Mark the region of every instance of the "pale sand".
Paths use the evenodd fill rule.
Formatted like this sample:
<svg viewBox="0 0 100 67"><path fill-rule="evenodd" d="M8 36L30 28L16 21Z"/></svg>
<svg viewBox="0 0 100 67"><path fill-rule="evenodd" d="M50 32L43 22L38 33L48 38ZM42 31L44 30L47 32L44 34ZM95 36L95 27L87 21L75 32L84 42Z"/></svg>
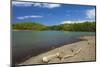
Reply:
<svg viewBox="0 0 100 67"><path fill-rule="evenodd" d="M43 57L46 56L54 54L58 52L64 51L66 55L67 54L69 55L75 52L81 48L81 50L77 55L70 57L66 58L63 60L62 61L57 58L53 58L50 62L49 60L49 63L58 63L69 62L73 62L88 61L95 61L96 59L96 55L95 51L96 53L95 49L96 45L95 44L95 36L83 36L85 37L81 37L79 38L83 40L81 41L70 44L65 45L61 47L57 48L54 49L39 55L34 57L32 57L24 62L23 62L20 64L18 65L22 65L37 64L45 64L47 63L43 63L42 60Z"/></svg>

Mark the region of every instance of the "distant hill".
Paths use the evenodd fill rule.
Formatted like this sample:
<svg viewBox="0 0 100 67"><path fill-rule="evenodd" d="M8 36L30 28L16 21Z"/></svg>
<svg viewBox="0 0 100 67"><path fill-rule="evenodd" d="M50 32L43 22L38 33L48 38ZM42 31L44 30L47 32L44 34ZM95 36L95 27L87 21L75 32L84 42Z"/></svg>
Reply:
<svg viewBox="0 0 100 67"><path fill-rule="evenodd" d="M90 22L76 23L68 23L62 24L51 26L45 26L45 25L34 22L17 22L16 24L12 24L13 31L14 30L41 30L39 31L44 30L56 30L61 31L59 30L64 31L86 31L95 32L96 30L96 22Z"/></svg>
<svg viewBox="0 0 100 67"><path fill-rule="evenodd" d="M43 30L47 27L43 25L38 23L32 22L17 22L16 24L12 24L12 28L14 29L21 30Z"/></svg>

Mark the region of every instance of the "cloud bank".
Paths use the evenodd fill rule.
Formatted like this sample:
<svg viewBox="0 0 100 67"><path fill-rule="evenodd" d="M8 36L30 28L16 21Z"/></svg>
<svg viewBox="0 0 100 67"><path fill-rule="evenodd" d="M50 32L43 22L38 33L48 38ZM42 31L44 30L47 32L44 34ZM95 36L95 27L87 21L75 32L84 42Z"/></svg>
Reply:
<svg viewBox="0 0 100 67"><path fill-rule="evenodd" d="M88 22L86 21L91 22L95 21L95 15L96 17L95 13L95 9L88 9L90 10L86 10L84 14L85 14L87 19L85 20L81 20L73 21L69 20L71 21L66 20L59 23L61 24L72 23L77 23Z"/></svg>
<svg viewBox="0 0 100 67"><path fill-rule="evenodd" d="M61 6L61 4L56 4L44 3L39 3L27 2L20 2L12 1L12 5L14 6L18 6L29 7L31 6L43 8L56 8Z"/></svg>
<svg viewBox="0 0 100 67"><path fill-rule="evenodd" d="M89 20L93 20L94 22L95 18L95 9L91 9L86 11L86 15Z"/></svg>
<svg viewBox="0 0 100 67"><path fill-rule="evenodd" d="M78 23L89 22L94 22L91 20L87 20L75 21L66 21L68 20L60 22L60 24L72 23Z"/></svg>
<svg viewBox="0 0 100 67"><path fill-rule="evenodd" d="M32 6L33 3L29 2L20 2L12 1L12 5L15 6L21 6L28 7Z"/></svg>
<svg viewBox="0 0 100 67"><path fill-rule="evenodd" d="M33 18L42 18L44 16L32 15L30 16L25 16L17 17L17 19L21 20Z"/></svg>
<svg viewBox="0 0 100 67"><path fill-rule="evenodd" d="M72 23L81 23L86 21L62 21L60 24Z"/></svg>

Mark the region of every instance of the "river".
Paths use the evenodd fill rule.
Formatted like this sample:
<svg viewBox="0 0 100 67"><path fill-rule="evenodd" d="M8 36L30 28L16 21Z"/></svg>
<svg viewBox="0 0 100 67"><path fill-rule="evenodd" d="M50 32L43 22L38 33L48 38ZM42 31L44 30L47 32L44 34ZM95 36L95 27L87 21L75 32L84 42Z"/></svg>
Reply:
<svg viewBox="0 0 100 67"><path fill-rule="evenodd" d="M12 52L12 63L15 64L19 63L27 59L32 56L35 56L39 54L55 48L62 46L65 44L72 43L78 41L79 41L78 37L86 35L86 36L91 35L95 35L95 32L76 32L60 31L12 31L12 40L11 38L12 44L11 48Z"/></svg>

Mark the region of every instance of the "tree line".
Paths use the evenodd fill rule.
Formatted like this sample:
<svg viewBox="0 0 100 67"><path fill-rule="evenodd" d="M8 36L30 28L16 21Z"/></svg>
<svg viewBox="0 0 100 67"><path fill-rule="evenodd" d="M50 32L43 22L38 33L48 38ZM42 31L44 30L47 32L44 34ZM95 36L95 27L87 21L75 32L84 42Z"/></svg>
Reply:
<svg viewBox="0 0 100 67"><path fill-rule="evenodd" d="M76 23L69 23L56 25L50 26L45 26L45 25L33 22L18 22L14 24L12 24L12 29L15 30L36 30L40 31L45 30L51 30L64 31L84 31L95 32L96 30L96 22L90 22Z"/></svg>
<svg viewBox="0 0 100 67"><path fill-rule="evenodd" d="M16 24L12 24L12 29L15 30L43 30L47 27L43 25L38 23L32 22L17 22Z"/></svg>

